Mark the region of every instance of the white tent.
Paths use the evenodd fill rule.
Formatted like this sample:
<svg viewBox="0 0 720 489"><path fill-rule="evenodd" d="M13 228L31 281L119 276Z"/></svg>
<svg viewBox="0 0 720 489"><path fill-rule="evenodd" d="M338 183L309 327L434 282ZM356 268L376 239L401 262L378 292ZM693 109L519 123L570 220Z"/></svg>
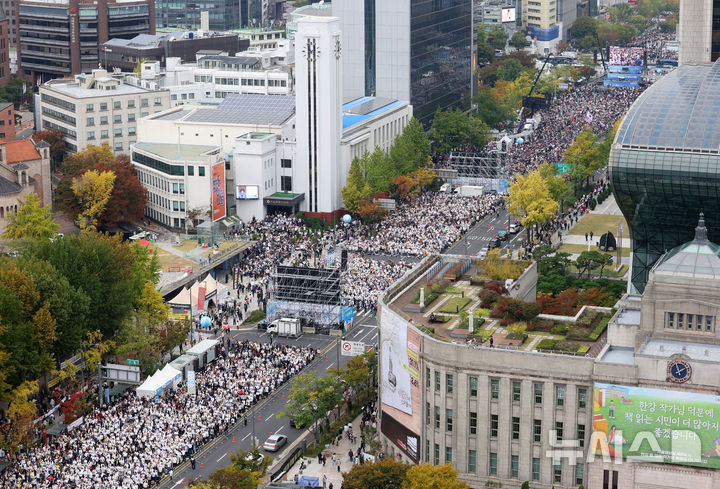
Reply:
<svg viewBox="0 0 720 489"><path fill-rule="evenodd" d="M186 308L190 306L191 302L190 289L186 288L180 291L177 295L168 301L168 304L174 307L181 308L185 307Z"/></svg>
<svg viewBox="0 0 720 489"><path fill-rule="evenodd" d="M152 398L163 393L168 388L175 388L182 378L181 372L167 364L162 370L158 370L154 375L150 377L141 385L136 388L136 392L139 397Z"/></svg>

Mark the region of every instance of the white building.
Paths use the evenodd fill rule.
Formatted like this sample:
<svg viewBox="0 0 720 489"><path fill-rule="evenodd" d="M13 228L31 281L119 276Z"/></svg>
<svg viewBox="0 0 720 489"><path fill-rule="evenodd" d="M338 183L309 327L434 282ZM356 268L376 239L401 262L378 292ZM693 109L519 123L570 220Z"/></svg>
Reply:
<svg viewBox="0 0 720 489"><path fill-rule="evenodd" d="M90 74L75 75L75 79L58 79L45 82L40 88L40 106L36 108L40 115L41 129L57 129L62 132L66 146L70 152L82 151L88 144L100 145L107 142L116 153L126 153L137 138L136 127L139 119L168 108L170 104L170 93L166 90L150 90L123 83L122 79L111 76L103 69L96 69Z"/></svg>
<svg viewBox="0 0 720 489"><path fill-rule="evenodd" d="M131 146L131 161L138 173L138 177L148 191L148 198L145 211L146 216L170 228L185 229L189 211L197 209L207 212L211 204L211 170L214 164L225 164L221 147L211 145L154 143L139 142Z"/></svg>
<svg viewBox="0 0 720 489"><path fill-rule="evenodd" d="M284 39L285 31L281 29L252 28L234 29L240 39L248 39L250 42L250 48L269 49L277 48L282 39Z"/></svg>

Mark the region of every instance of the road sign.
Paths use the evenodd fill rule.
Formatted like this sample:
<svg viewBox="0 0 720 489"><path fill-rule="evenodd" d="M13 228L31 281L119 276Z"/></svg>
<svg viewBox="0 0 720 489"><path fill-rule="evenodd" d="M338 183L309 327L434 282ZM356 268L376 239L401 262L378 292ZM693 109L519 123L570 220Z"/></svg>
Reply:
<svg viewBox="0 0 720 489"><path fill-rule="evenodd" d="M126 359L126 364L132 366L139 366L139 360L130 359Z"/></svg>
<svg viewBox="0 0 720 489"><path fill-rule="evenodd" d="M343 356L355 356L363 354L365 351L365 345L363 342L347 341L341 341L341 352Z"/></svg>

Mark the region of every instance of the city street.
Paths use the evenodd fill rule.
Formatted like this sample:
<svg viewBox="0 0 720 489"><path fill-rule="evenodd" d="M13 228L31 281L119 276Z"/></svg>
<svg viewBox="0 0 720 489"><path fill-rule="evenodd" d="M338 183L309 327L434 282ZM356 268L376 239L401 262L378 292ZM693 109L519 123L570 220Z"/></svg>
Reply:
<svg viewBox="0 0 720 489"><path fill-rule="evenodd" d="M508 229L508 214L504 207L501 207L497 218L494 213L488 216L448 249L447 254L456 255L465 255L476 256L483 246L488 246L491 239L498 234L499 231ZM520 227L520 231L515 234L510 236L510 244L513 252L521 247L521 243L526 235L524 229ZM503 242L503 250L507 246L507 242Z"/></svg>
<svg viewBox="0 0 720 489"><path fill-rule="evenodd" d="M253 427L257 444L261 445L272 434L280 433L289 437L286 446L276 454L268 453L274 457L279 457L288 450L294 449L294 443L308 428L299 429L291 428L287 417L278 418L278 413L284 411L287 397L290 391L290 380L251 409L248 415L247 427L241 420L233 429L215 439L199 450L196 456L196 469L192 469L188 460L177 467L172 479L167 475L156 487L160 489L172 488L196 478L207 479L211 473L230 464L230 456L238 451L251 449L253 445ZM339 357L341 369L345 366L349 357L338 355L339 349L337 338L325 335L305 334L296 339L280 338L273 341L280 343L306 347L311 346L319 350L315 361L304 370L314 370L322 376L326 375L328 369L337 367ZM346 336L347 340L364 342L368 346L374 346L377 342L378 331L374 314L367 312L356 318L355 326ZM231 339L269 342L268 334L253 327L231 332Z"/></svg>

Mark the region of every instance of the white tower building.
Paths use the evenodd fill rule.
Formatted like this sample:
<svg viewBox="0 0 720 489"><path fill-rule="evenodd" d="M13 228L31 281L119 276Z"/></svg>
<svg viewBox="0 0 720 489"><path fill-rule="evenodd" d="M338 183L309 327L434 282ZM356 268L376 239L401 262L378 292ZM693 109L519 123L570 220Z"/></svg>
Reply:
<svg viewBox="0 0 720 489"><path fill-rule="evenodd" d="M307 188L303 210L310 212L328 213L340 209L342 205L341 191L346 178L346 170L340 162L340 140L342 133L342 104L341 41L340 20L335 17L307 17L297 21L296 48L296 150L298 170L296 174L300 188Z"/></svg>

